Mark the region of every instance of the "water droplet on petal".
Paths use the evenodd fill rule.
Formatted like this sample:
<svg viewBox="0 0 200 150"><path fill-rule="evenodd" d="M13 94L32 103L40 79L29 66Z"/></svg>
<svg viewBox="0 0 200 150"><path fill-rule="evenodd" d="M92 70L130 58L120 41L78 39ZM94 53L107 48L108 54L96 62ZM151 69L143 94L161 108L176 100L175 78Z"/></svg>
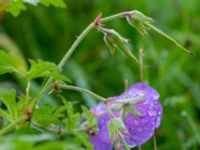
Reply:
<svg viewBox="0 0 200 150"><path fill-rule="evenodd" d="M150 109L148 112L149 117L150 116L154 116L154 111Z"/></svg>

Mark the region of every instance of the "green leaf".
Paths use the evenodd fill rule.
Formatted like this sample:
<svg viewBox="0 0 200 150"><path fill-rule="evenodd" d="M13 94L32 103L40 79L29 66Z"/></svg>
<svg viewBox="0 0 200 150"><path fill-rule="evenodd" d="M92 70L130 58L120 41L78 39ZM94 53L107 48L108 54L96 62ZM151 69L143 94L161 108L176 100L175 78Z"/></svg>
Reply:
<svg viewBox="0 0 200 150"><path fill-rule="evenodd" d="M40 0L40 4L41 3L46 6L52 5L58 7L65 8L66 6L63 0Z"/></svg>
<svg viewBox="0 0 200 150"><path fill-rule="evenodd" d="M4 111L1 111L2 115L3 113L5 117L6 116L7 119L9 119L9 121L14 121L16 120L18 115L16 114L18 114L16 104L16 91L12 89L7 91L6 91L0 95L0 100L4 103L8 110L8 113L10 117L7 116L7 112L6 115Z"/></svg>
<svg viewBox="0 0 200 150"><path fill-rule="evenodd" d="M125 125L124 125L123 121L119 118L115 118L111 119L108 123L109 136L111 140L112 141L113 141L115 137L118 133L119 132L127 133L128 132Z"/></svg>
<svg viewBox="0 0 200 150"><path fill-rule="evenodd" d="M0 109L0 117L2 117L9 121L12 121L10 116L6 111L1 108Z"/></svg>
<svg viewBox="0 0 200 150"><path fill-rule="evenodd" d="M45 125L51 124L52 123L56 124L60 123L59 118L63 118L65 116L62 114L63 110L64 109L60 108L58 108L51 106L45 106L34 110L33 117L32 115L32 120L33 120L38 123ZM62 110L60 111L59 109L60 109Z"/></svg>
<svg viewBox="0 0 200 150"><path fill-rule="evenodd" d="M18 74L22 76L24 76L26 72L26 69L19 63L21 62L17 60L19 59L15 56L7 53L2 50L0 50L0 74L10 73L14 73L13 72Z"/></svg>
<svg viewBox="0 0 200 150"><path fill-rule="evenodd" d="M93 150L94 148L90 141L89 137L86 133L80 132L75 132L75 134L74 134L81 142L82 143L83 143L87 150Z"/></svg>
<svg viewBox="0 0 200 150"><path fill-rule="evenodd" d="M87 109L87 106L86 108L83 104L81 107L81 108L83 112L84 117L85 117L88 122L88 125L91 126L97 125L97 120L95 116L90 112L91 111Z"/></svg>
<svg viewBox="0 0 200 150"><path fill-rule="evenodd" d="M80 114L78 113L74 113L73 104L65 99L64 97L60 96L59 96L62 100L64 104L65 108L67 112L67 117L68 118L64 119L64 123L66 124L66 129L68 132L72 132L72 134L75 130L76 129L78 128L77 123L80 118Z"/></svg>
<svg viewBox="0 0 200 150"><path fill-rule="evenodd" d="M6 10L8 12L9 12L14 16L18 16L21 11L26 9L25 5L24 5L22 0L12 0L12 3L11 1Z"/></svg>
<svg viewBox="0 0 200 150"><path fill-rule="evenodd" d="M27 76L29 79L30 80L37 78L46 77L52 77L57 80L61 80L65 81L70 82L70 81L71 80L66 77L60 74L60 70L59 69L56 65L57 64L52 63L39 60L40 61L29 60L31 65L31 67L27 74Z"/></svg>

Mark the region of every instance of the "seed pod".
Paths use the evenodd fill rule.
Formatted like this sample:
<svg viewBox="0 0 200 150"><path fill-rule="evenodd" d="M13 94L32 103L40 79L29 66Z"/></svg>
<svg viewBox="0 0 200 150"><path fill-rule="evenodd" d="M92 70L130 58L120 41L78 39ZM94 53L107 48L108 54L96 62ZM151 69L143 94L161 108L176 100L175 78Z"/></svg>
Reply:
<svg viewBox="0 0 200 150"><path fill-rule="evenodd" d="M153 21L153 19L146 16L142 13L138 11L133 11L128 14L130 15L127 15L127 20L129 24L135 28L143 35L144 35L148 34L148 30L149 30L148 24L151 24Z"/></svg>
<svg viewBox="0 0 200 150"><path fill-rule="evenodd" d="M124 53L126 55L132 60L138 62L137 58L131 53L127 47L128 39L125 38L120 35L119 33L112 29L107 29L100 27L102 28L99 28L100 31L104 33L104 40L106 45L111 53L112 54L114 54L116 50L117 49L118 49Z"/></svg>

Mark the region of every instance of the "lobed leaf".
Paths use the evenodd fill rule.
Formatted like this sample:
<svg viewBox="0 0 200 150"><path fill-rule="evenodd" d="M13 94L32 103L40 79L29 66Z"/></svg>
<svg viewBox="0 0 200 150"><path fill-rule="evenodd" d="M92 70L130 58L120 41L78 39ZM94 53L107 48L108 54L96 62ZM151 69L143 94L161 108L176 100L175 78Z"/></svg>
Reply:
<svg viewBox="0 0 200 150"><path fill-rule="evenodd" d="M47 77L52 77L57 80L61 80L65 81L70 82L70 79L62 75L61 74L59 68L55 65L57 64L52 63L39 60L40 61L29 60L31 65L30 69L27 74L28 79L31 80L36 78Z"/></svg>

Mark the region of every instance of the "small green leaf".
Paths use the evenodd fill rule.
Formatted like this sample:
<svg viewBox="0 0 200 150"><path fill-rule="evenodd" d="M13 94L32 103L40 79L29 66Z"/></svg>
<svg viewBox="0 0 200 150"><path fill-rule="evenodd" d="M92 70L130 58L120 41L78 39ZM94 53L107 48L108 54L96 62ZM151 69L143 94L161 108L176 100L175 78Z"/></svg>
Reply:
<svg viewBox="0 0 200 150"><path fill-rule="evenodd" d="M12 0L12 3L11 1L6 10L8 12L9 12L14 16L18 16L21 11L26 9L25 5L24 5L22 0Z"/></svg>
<svg viewBox="0 0 200 150"><path fill-rule="evenodd" d="M27 76L29 79L30 80L37 78L46 77L52 77L57 80L61 80L65 81L70 82L70 81L71 80L66 77L60 74L60 70L59 69L56 65L57 64L52 63L39 60L39 61L30 60L31 67L27 74Z"/></svg>
<svg viewBox="0 0 200 150"><path fill-rule="evenodd" d="M64 104L65 108L67 112L67 117L68 118L64 119L64 124L65 122L67 132L72 132L72 134L75 130L76 128L77 130L77 123L80 118L80 114L78 113L74 113L73 104L65 99L64 97L60 96L59 96L62 100Z"/></svg>
<svg viewBox="0 0 200 150"><path fill-rule="evenodd" d="M16 73L22 76L24 76L26 72L26 69L19 63L21 62L17 60L19 59L15 56L7 53L2 50L0 50L0 74L11 73Z"/></svg>
<svg viewBox="0 0 200 150"><path fill-rule="evenodd" d="M90 141L89 137L86 133L80 132L75 132L74 135L82 142L80 143L84 143L83 144L86 148L88 150L93 150L94 148Z"/></svg>
<svg viewBox="0 0 200 150"><path fill-rule="evenodd" d="M3 113L5 117L6 116L7 119L9 119L9 121L15 121L17 118L17 113L18 115L16 104L16 91L12 89L7 91L6 91L1 94L0 96L0 100L4 103L8 110L8 113L10 117L7 116L7 112L6 115L4 111L1 111L2 115Z"/></svg>
<svg viewBox="0 0 200 150"><path fill-rule="evenodd" d="M90 112L91 111L87 109L87 106L86 108L83 104L81 107L81 108L83 112L85 118L87 119L88 123L89 126L93 126L97 124L97 120L95 116Z"/></svg>
<svg viewBox="0 0 200 150"><path fill-rule="evenodd" d="M46 125L53 123L56 124L60 123L59 118L63 118L65 116L61 114L63 110L61 107L62 111L58 112L60 113L56 112L60 109L58 106L58 108L51 106L45 106L34 110L33 117L32 115L32 120L36 122L41 124Z"/></svg>
<svg viewBox="0 0 200 150"><path fill-rule="evenodd" d="M0 109L0 117L2 117L11 122L12 120L12 119L8 113L4 110L1 108Z"/></svg>
<svg viewBox="0 0 200 150"><path fill-rule="evenodd" d="M58 7L65 8L66 6L63 0L40 0L40 4L41 3L46 6L52 5Z"/></svg>

